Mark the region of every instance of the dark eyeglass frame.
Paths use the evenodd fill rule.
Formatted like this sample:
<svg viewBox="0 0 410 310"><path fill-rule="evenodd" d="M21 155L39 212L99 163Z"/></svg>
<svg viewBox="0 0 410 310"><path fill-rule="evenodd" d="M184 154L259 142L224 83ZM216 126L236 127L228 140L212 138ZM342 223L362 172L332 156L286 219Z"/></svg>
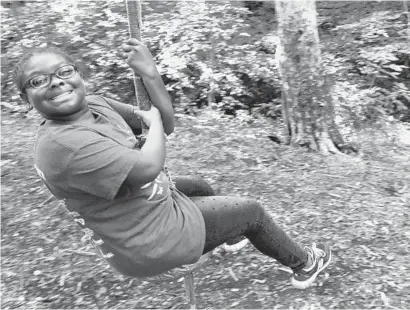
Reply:
<svg viewBox="0 0 410 310"><path fill-rule="evenodd" d="M54 75L61 79L68 79L74 76L78 71L77 67L75 65L71 64L67 64L58 68L54 73L46 74L40 74L35 76L31 78L23 84L22 90L24 94L26 88L29 87L36 89L40 89L48 86L51 82L51 77ZM40 86L33 86L32 81L36 78L40 77L43 76L47 77L48 81L44 84ZM65 68L66 67L71 67L75 70L72 72L74 73L69 76L60 76L58 72L63 68Z"/></svg>

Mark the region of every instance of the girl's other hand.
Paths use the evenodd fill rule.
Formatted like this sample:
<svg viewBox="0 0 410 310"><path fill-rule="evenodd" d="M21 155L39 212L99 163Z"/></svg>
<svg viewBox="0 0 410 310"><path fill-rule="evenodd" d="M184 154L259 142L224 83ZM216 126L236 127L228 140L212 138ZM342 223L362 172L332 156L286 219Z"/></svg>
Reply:
<svg viewBox="0 0 410 310"><path fill-rule="evenodd" d="M161 114L159 110L153 105L152 105L150 110L147 111L141 110L134 108L133 112L138 117L149 127L151 127L151 124L156 121L160 121L162 122Z"/></svg>
<svg viewBox="0 0 410 310"><path fill-rule="evenodd" d="M128 64L137 74L143 78L153 78L157 76L158 72L152 55L147 47L140 41L133 38L128 40L122 47L123 51L122 55Z"/></svg>

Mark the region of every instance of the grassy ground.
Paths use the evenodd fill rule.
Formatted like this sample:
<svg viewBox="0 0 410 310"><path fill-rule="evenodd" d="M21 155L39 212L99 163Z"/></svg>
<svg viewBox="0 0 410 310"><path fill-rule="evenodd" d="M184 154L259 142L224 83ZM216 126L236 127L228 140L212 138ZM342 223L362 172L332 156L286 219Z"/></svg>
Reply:
<svg viewBox="0 0 410 310"><path fill-rule="evenodd" d="M243 195L257 199L266 207L285 230L298 241L304 244L319 240L330 243L335 256L327 277L321 277L315 286L305 291L294 290L289 284L290 273L276 262L261 255L250 245L243 251L234 255L225 255L221 252L216 252L212 263L196 273L198 304L200 308L349 308L410 309L409 284L410 265L409 261L410 249L409 209L410 205L410 144L404 139L410 136L410 130L393 125L381 131L366 131L359 136L363 152L361 156L335 156L329 157L273 143L266 137L281 126L268 120L225 119L210 111L205 111L196 118L179 115L168 153L168 164L172 171L185 175L197 173L205 177L220 195ZM39 121L36 117L27 118L17 114L4 114L2 115L1 186L2 203L1 250L1 309L73 309L107 308L116 309L145 308L180 308L186 306L182 281L160 285L123 277L113 272L90 246L81 242L82 233L56 201L47 201L49 193L36 176L32 163L32 154L36 128Z"/></svg>

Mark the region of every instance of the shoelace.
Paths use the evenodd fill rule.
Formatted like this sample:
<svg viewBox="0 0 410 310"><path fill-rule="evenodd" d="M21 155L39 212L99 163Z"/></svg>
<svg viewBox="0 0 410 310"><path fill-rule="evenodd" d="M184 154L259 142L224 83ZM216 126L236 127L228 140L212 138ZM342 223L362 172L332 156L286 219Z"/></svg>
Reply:
<svg viewBox="0 0 410 310"><path fill-rule="evenodd" d="M312 245L312 251L316 258L317 257L324 257L326 256L326 252L318 248L314 242Z"/></svg>
<svg viewBox="0 0 410 310"><path fill-rule="evenodd" d="M326 253L322 250L318 248L317 247L315 243L311 245L313 246L311 247L307 247L307 249L312 260L312 265L307 269L301 269L302 273L308 273L314 269L318 263L319 258L327 256L326 255Z"/></svg>
<svg viewBox="0 0 410 310"><path fill-rule="evenodd" d="M317 263L317 256L315 254L314 250L310 250L309 248L309 254L312 260L312 264L309 268L305 269L306 268L302 269L304 273L307 273L313 270L315 267Z"/></svg>
<svg viewBox="0 0 410 310"><path fill-rule="evenodd" d="M312 265L307 269L303 269L298 272L294 272L295 276L301 275L303 274L307 274L313 270L314 270L316 266L319 270L324 265L324 261L322 258L326 257L326 252L318 248L317 248L316 244L312 244L312 246L310 247L306 247L306 248L309 253L308 255L310 255L312 260Z"/></svg>

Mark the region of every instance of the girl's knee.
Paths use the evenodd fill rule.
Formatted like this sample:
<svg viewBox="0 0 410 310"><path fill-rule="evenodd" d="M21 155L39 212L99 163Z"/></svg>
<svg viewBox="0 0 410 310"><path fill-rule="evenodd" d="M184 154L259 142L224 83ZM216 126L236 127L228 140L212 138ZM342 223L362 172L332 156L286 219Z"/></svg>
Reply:
<svg viewBox="0 0 410 310"><path fill-rule="evenodd" d="M261 229L265 224L268 214L264 207L260 204L257 200L249 198L239 198L239 200L237 201L239 209L238 212L241 213L246 220L247 228L245 236L249 238L259 233Z"/></svg>
<svg viewBox="0 0 410 310"><path fill-rule="evenodd" d="M252 206L256 209L263 209L262 205L255 199L249 198L250 199L242 198L246 200L246 203Z"/></svg>
<svg viewBox="0 0 410 310"><path fill-rule="evenodd" d="M262 215L263 214L266 212L264 207L256 200L251 198L250 203L255 210L255 212L257 212Z"/></svg>
<svg viewBox="0 0 410 310"><path fill-rule="evenodd" d="M256 200L251 198L245 198L241 197L238 201L237 205L240 205L247 209L249 209L255 214L263 214L265 211L264 207Z"/></svg>

